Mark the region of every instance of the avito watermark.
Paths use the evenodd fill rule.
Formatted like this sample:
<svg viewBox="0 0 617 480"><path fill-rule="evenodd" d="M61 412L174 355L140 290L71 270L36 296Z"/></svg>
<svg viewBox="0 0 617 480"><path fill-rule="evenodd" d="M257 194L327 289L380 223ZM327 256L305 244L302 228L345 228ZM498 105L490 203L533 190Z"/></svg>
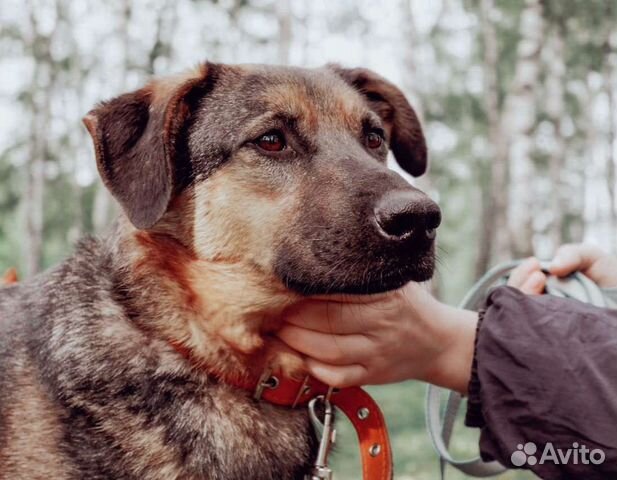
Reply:
<svg viewBox="0 0 617 480"><path fill-rule="evenodd" d="M605 459L605 453L600 449L590 449L583 444L576 442L572 443L572 447L565 449L557 448L550 442L546 443L542 452L538 455L538 449L535 443L531 442L517 445L517 450L512 453L511 457L511 461L514 466L520 467L526 464L532 466L538 464L552 463L555 464L582 464L586 465L591 464L598 465L603 463Z"/></svg>

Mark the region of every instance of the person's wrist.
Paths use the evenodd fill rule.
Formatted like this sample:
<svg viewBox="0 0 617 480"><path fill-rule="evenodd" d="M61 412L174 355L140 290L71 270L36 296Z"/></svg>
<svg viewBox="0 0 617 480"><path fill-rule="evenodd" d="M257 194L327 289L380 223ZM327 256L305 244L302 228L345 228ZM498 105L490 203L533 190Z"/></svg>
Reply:
<svg viewBox="0 0 617 480"><path fill-rule="evenodd" d="M441 304L439 308L439 320L444 331L443 338L444 343L442 351L435 357L434 362L425 380L429 383L456 391L464 395L466 395L471 374L475 345L475 340L478 318L478 313L459 309Z"/></svg>
<svg viewBox="0 0 617 480"><path fill-rule="evenodd" d="M448 333L444 323L446 319L443 313L443 305L430 294L422 285L414 284L408 284L403 291L406 304L402 310L403 329L399 330L401 348L398 349L400 357L397 363L401 368L400 379L417 380L428 382L433 373L436 358L440 356L446 343L445 337Z"/></svg>

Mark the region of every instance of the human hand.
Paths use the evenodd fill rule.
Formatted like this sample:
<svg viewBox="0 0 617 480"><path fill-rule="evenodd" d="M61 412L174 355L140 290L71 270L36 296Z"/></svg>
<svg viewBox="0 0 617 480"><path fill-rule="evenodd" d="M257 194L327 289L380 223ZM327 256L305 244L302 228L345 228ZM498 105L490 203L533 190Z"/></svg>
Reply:
<svg viewBox="0 0 617 480"><path fill-rule="evenodd" d="M470 375L477 318L476 313L456 309L437 302L422 285L411 283L396 291L368 296L332 296L309 299L291 308L285 315L286 324L278 334L283 342L306 356L306 368L315 377L327 384L338 387L355 385L391 383L409 379L417 379L465 392Z"/></svg>
<svg viewBox="0 0 617 480"><path fill-rule="evenodd" d="M533 295L538 295L543 293L546 283L547 278L541 267L539 260L533 256L524 260L520 265L513 269L508 280L507 285L518 289L526 294Z"/></svg>
<svg viewBox="0 0 617 480"><path fill-rule="evenodd" d="M599 248L588 244L567 244L560 247L557 251L554 258L551 262L549 269L550 273L559 277L564 277L578 270L603 288L617 287L617 257L608 254ZM543 292L546 282L546 276L541 270L539 261L534 258L529 258L513 271L507 284L519 289L525 294L539 294Z"/></svg>
<svg viewBox="0 0 617 480"><path fill-rule="evenodd" d="M606 288L617 287L617 257L607 253L598 247L590 244L567 244L562 246L558 249L550 267L550 273L562 277L576 271L580 271L601 287Z"/></svg>

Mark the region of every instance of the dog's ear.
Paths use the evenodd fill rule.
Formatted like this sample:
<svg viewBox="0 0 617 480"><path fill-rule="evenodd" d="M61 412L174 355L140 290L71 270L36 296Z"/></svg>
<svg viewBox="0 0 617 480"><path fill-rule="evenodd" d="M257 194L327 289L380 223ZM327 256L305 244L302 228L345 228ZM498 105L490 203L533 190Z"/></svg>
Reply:
<svg viewBox="0 0 617 480"><path fill-rule="evenodd" d="M141 89L102 103L92 110L83 121L93 139L98 170L106 186L119 203L134 226L140 229L148 229L155 225L167 210L175 190L177 169L175 164L178 146L178 137L194 106L210 87L212 65L206 64L190 74L157 80Z"/></svg>
<svg viewBox="0 0 617 480"><path fill-rule="evenodd" d="M327 65L348 83L365 96L370 106L381 118L385 124L390 141L390 147L399 165L407 172L414 176L421 176L427 170L427 149L425 139L418 117L400 89L390 82L371 70L360 68L347 69L335 64Z"/></svg>

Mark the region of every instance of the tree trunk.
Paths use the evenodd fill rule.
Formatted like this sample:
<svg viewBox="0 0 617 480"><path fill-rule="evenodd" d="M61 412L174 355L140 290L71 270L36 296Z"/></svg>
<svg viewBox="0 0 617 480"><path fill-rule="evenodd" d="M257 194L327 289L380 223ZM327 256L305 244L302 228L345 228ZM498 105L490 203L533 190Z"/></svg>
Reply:
<svg viewBox="0 0 617 480"><path fill-rule="evenodd" d="M540 0L526 0L524 9L521 15L520 28L521 37L517 51L517 60L510 94L506 99L501 126L502 132L509 131L509 143L508 148L510 181L509 186L509 211L508 220L513 253L517 256L527 256L533 254L533 214L535 210L533 186L534 166L532 159L533 147L532 134L536 121L536 103L535 88L538 81L540 65L540 55L544 38L544 25Z"/></svg>
<svg viewBox="0 0 617 480"><path fill-rule="evenodd" d="M489 145L487 166L488 170L488 185L484 185L482 211L481 234L476 264L476 276L480 276L488 269L492 262L504 260L510 256L510 249L507 222L507 196L503 193L508 191L508 163L507 140L500 127L499 88L497 73L498 55L498 48L497 37L492 18L494 7L494 0L481 0L481 21L484 52L483 56L484 80L484 103L488 125L488 141Z"/></svg>
<svg viewBox="0 0 617 480"><path fill-rule="evenodd" d="M617 226L616 167L617 169L615 154L617 135L617 104L615 92L617 80L617 31L612 31L609 34L605 44L605 50L606 54L603 72L605 93L607 97L608 105L608 116L607 147L606 168L607 174L606 178L609 197L608 217L609 221L608 229L609 233L609 244L614 251L617 251Z"/></svg>
<svg viewBox="0 0 617 480"><path fill-rule="evenodd" d="M552 189L550 203L552 218L549 233L553 249L564 243L564 217L567 207L562 177L565 167L566 146L563 131L563 119L565 115L565 77L566 69L564 56L565 54L564 39L565 27L561 23L550 37L548 44L546 90L546 107L548 116L554 127L554 144L549 161L549 171Z"/></svg>
<svg viewBox="0 0 617 480"><path fill-rule="evenodd" d="M278 63L284 65L289 64L290 60L290 51L292 40L292 16L290 0L280 0L277 3L277 17L279 29L278 48Z"/></svg>
<svg viewBox="0 0 617 480"><path fill-rule="evenodd" d="M45 157L48 152L42 132L46 131L45 126L49 119L48 108L43 107L44 109L33 113L32 130L30 141L29 159L27 169L27 179L24 199L26 220L26 232L24 246L26 276L30 277L38 273L42 267L44 214L43 210L44 200L45 170Z"/></svg>
<svg viewBox="0 0 617 480"><path fill-rule="evenodd" d="M35 64L30 92L31 98L31 118L26 182L24 200L25 226L24 249L23 253L26 276L32 276L41 271L43 264L44 193L45 187L45 163L49 155L49 150L47 140L47 134L51 117L51 107L50 103L55 76L54 67L50 52L51 37L40 33L36 16L36 7L29 3L29 22L30 34L27 45L32 54Z"/></svg>

